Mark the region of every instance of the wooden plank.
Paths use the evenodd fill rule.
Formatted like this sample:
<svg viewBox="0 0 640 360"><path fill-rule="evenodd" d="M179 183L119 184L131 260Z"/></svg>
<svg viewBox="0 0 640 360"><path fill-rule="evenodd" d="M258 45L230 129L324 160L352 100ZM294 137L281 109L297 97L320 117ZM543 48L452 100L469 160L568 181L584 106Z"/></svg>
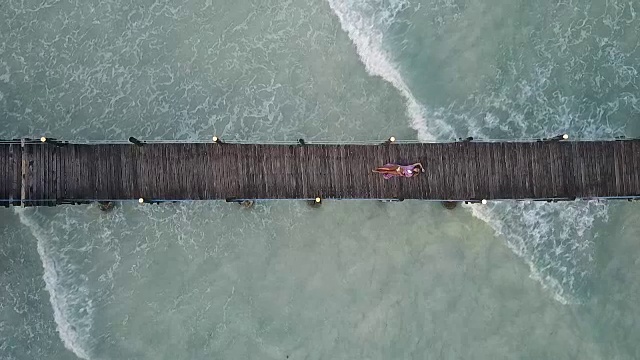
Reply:
<svg viewBox="0 0 640 360"><path fill-rule="evenodd" d="M77 196L76 192L77 190L75 178L77 158L76 153L76 145L68 145L70 146L66 149L65 164L67 178L65 182L65 199L73 199Z"/></svg>
<svg viewBox="0 0 640 360"><path fill-rule="evenodd" d="M9 200L11 196L11 192L9 189L9 181L11 172L9 164L9 154L10 150L11 150L9 146L4 146L0 148L0 200Z"/></svg>
<svg viewBox="0 0 640 360"><path fill-rule="evenodd" d="M284 199L291 198L296 195L300 193L300 183L299 168L299 164L296 157L297 151L296 153L295 145L289 145L291 146L286 146L285 151L286 155L284 168L286 176L289 178L290 186L285 193L282 194Z"/></svg>
<svg viewBox="0 0 640 360"><path fill-rule="evenodd" d="M594 173L591 167L592 163L590 154L593 150L590 144L580 144L576 143L574 146L574 157L578 162L580 168L581 180L582 182L581 187L581 191L577 192L579 197L588 198L592 197L594 184L596 183L597 179L594 178Z"/></svg>
<svg viewBox="0 0 640 360"><path fill-rule="evenodd" d="M12 165L12 149L11 145L1 146L0 150L0 200L5 200L9 201L13 199L12 184L12 176L14 172L14 169Z"/></svg>
<svg viewBox="0 0 640 360"><path fill-rule="evenodd" d="M55 166L54 165L55 170L54 183L54 190L52 194L52 199L54 202L54 204L57 203L57 199L61 198L60 189L61 164L60 163L60 153L61 147L55 147L53 155Z"/></svg>
<svg viewBox="0 0 640 360"><path fill-rule="evenodd" d="M40 146L43 154L42 158L43 164L39 165L43 168L43 175L42 198L48 207L51 197L52 188L51 183L52 175L54 175L53 166L54 165L51 158L51 149L56 147L48 144L44 144Z"/></svg>
<svg viewBox="0 0 640 360"><path fill-rule="evenodd" d="M21 205L23 208L26 204L25 205L26 197L26 184L27 178L26 180L27 172L27 158L25 146L25 139L21 139L21 146L22 150L21 155Z"/></svg>
<svg viewBox="0 0 640 360"><path fill-rule="evenodd" d="M635 142L629 141L622 141L619 143L623 144L623 153L622 168L624 176L623 180L625 184L624 194L633 196L638 194L638 188L637 173L640 168L637 168L634 159L635 159L634 152L634 146Z"/></svg>
<svg viewBox="0 0 640 360"><path fill-rule="evenodd" d="M12 196L9 185L10 183L10 177L12 173L9 163L11 161L9 160L10 156L9 153L12 149L8 146L3 146L0 150L0 200L9 200Z"/></svg>
<svg viewBox="0 0 640 360"><path fill-rule="evenodd" d="M561 142L552 142L546 147L545 147L547 151L546 155L548 159L549 165L548 171L548 175L550 183L549 188L549 192L548 196L554 198L559 196L563 191L562 178L563 180L563 168L561 162L562 157L561 148Z"/></svg>
<svg viewBox="0 0 640 360"><path fill-rule="evenodd" d="M524 150L525 144L521 143L514 143L514 165L512 169L511 168L511 173L516 181L516 186L517 192L516 199L525 199L530 198L529 186L529 171L527 165L526 151Z"/></svg>
<svg viewBox="0 0 640 360"><path fill-rule="evenodd" d="M55 152L53 156L56 162L56 166L55 167L56 171L56 175L54 180L55 184L55 191L53 195L54 196L53 201L54 201L54 205L58 203L58 199L62 199L62 159L61 154L64 146L60 146L62 147L57 147Z"/></svg>
<svg viewBox="0 0 640 360"><path fill-rule="evenodd" d="M456 145L452 143L442 144L442 169L440 182L441 192L445 197L445 198L450 197L454 194L461 196L461 194L454 192L453 173L455 170L453 167L455 163L453 153Z"/></svg>
<svg viewBox="0 0 640 360"><path fill-rule="evenodd" d="M470 156L466 161L467 165L475 176L471 176L467 181L473 184L474 191L468 198L477 200L488 199L490 198L490 187L489 180L491 176L490 172L491 168L490 159L490 149L487 144L477 143L468 143L468 146L473 150L473 157ZM471 159L475 159L475 161L470 162Z"/></svg>
<svg viewBox="0 0 640 360"><path fill-rule="evenodd" d="M629 191L630 194L634 196L640 196L640 141L633 141L631 145L630 158L627 162L629 164L633 164L635 170L632 176L631 184L635 187L635 191Z"/></svg>
<svg viewBox="0 0 640 360"><path fill-rule="evenodd" d="M601 180L599 165L596 159L599 155L595 153L597 151L597 147L595 143L586 143L580 145L581 151L581 155L584 159L585 165L585 171L587 183L587 190L586 197L591 198L595 197L598 192L600 186Z"/></svg>
<svg viewBox="0 0 640 360"><path fill-rule="evenodd" d="M45 175L47 168L47 166L44 154L44 144L40 143L40 144L32 144L33 154L33 163L32 169L34 175L32 179L31 186L33 194L32 193L31 199L37 202L37 205L40 205L44 197L44 187L46 183Z"/></svg>
<svg viewBox="0 0 640 360"><path fill-rule="evenodd" d="M17 162L15 160L17 157L16 145L12 144L6 144L7 154L7 161L6 172L7 176L6 181L7 181L6 185L7 191L6 196L11 205L16 198L16 185L15 187L17 177L16 175L19 171L19 166L17 166Z"/></svg>
<svg viewBox="0 0 640 360"><path fill-rule="evenodd" d="M624 147L624 142L620 141L612 143L613 153L614 179L615 187L615 191L617 196L623 195L625 191L626 182L625 181L625 175L623 171Z"/></svg>
<svg viewBox="0 0 640 360"><path fill-rule="evenodd" d="M574 158L577 163L579 167L580 179L580 190L578 193L579 197L589 198L590 194L590 188L592 180L590 178L591 174L589 170L589 160L587 156L588 152L585 155L585 150L586 146L581 146L587 144L580 144L574 143Z"/></svg>
<svg viewBox="0 0 640 360"><path fill-rule="evenodd" d="M43 183L41 188L42 198L45 203L44 205L48 206L49 204L51 189L51 176L53 175L52 168L53 164L51 160L50 151L54 146L47 144L43 144L40 146L42 153L42 163L40 166L43 170L42 179Z"/></svg>
<svg viewBox="0 0 640 360"><path fill-rule="evenodd" d="M617 181L617 177L615 165L616 160L615 157L615 146L617 146L616 142L607 143L605 142L599 142L598 146L601 152L598 160L601 164L600 168L602 179L602 181L599 193L605 192L617 197L619 193Z"/></svg>
<svg viewBox="0 0 640 360"><path fill-rule="evenodd" d="M56 198L56 202L61 202L65 198L66 184L67 175L66 174L66 162L65 164L66 157L66 153L68 149L68 144L58 149L58 175L57 180L58 192Z"/></svg>
<svg viewBox="0 0 640 360"><path fill-rule="evenodd" d="M40 180L40 170L38 158L39 152L38 153L37 143L28 145L29 150L28 171L29 174L28 179L29 179L27 188L28 190L29 206L36 206L39 198L37 191L37 184Z"/></svg>
<svg viewBox="0 0 640 360"><path fill-rule="evenodd" d="M98 177L96 171L96 161L93 160L98 158L97 151L99 147L92 146L87 149L85 158L86 176L83 180L85 180L85 190L88 195L86 196L91 200L96 199L97 187L91 185L97 183Z"/></svg>
<svg viewBox="0 0 640 360"><path fill-rule="evenodd" d="M508 176L508 166L509 166L507 154L507 144L501 142L499 149L496 153L496 156L494 164L495 168L494 169L495 172L493 176L495 177L496 185L496 189L493 198L501 199L513 197L513 192L511 180L512 176Z"/></svg>
<svg viewBox="0 0 640 360"><path fill-rule="evenodd" d="M451 161L451 192L461 194L460 196L466 199L474 197L482 190L478 188L478 182L472 182L467 180L477 175L482 165L477 163L477 149L474 145L476 144L462 143L459 142L452 145L452 155L449 161Z"/></svg>
<svg viewBox="0 0 640 360"><path fill-rule="evenodd" d="M95 195L100 200L113 198L113 184L118 181L117 173L116 173L111 155L111 147L105 146L100 146L98 150L101 159L97 173L97 178L102 184L99 188L99 192Z"/></svg>
<svg viewBox="0 0 640 360"><path fill-rule="evenodd" d="M537 142L528 144L530 148L530 163L532 176L531 180L532 192L532 198L545 198L545 191L547 179L547 174L544 173L543 168L541 164L540 153L540 149L545 146L548 146L548 144Z"/></svg>

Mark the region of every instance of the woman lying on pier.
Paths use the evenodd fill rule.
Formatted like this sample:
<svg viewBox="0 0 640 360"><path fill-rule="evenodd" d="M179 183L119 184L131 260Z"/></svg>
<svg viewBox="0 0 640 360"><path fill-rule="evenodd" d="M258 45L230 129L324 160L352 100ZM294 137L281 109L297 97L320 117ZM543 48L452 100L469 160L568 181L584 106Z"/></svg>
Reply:
<svg viewBox="0 0 640 360"><path fill-rule="evenodd" d="M373 172L377 173L381 173L385 179L389 179L397 176L410 178L411 177L419 175L420 172L425 172L425 170L421 163L415 163L413 164L404 166L395 164L385 164L384 166L376 168Z"/></svg>

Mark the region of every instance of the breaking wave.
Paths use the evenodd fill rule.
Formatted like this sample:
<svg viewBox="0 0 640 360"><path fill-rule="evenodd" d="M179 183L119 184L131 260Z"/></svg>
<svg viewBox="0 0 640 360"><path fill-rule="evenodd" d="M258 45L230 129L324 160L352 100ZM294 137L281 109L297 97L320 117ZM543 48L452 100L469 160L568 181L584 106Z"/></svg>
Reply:
<svg viewBox="0 0 640 360"><path fill-rule="evenodd" d="M14 211L18 215L20 222L28 228L37 241L37 250L43 265L45 287L50 296L50 300L58 333L65 347L81 359L90 360L89 342L92 324L93 306L89 292L82 279L75 271L71 262L67 260L63 250L57 249L54 245L60 242L56 235L40 226L28 213L27 209L14 207Z"/></svg>
<svg viewBox="0 0 640 360"><path fill-rule="evenodd" d="M590 276L593 265L593 225L596 220L608 221L606 203L578 201L570 203L518 202L498 202L489 206L467 206L474 216L486 222L499 236L504 237L508 247L529 265L532 278L550 291L555 299L564 304L579 302ZM504 130L497 118L492 120L490 112L480 122L474 117L444 109L429 110L416 99L403 77L399 67L385 48L385 33L398 14L409 8L410 4L405 0L382 1L378 0L328 0L329 5L337 17L343 30L347 33L368 73L380 77L395 87L406 100L406 107L411 126L417 133L420 141L457 138L456 131L464 131L482 138L482 130L496 128ZM558 117L561 121L550 124L538 124L538 133L553 133L581 123L580 117L570 117L566 114ZM505 105L518 110L507 120L518 125L514 130L520 130L523 137L531 131L522 122L519 106L528 109L529 105L518 104L502 99L502 93L488 97L500 97ZM545 80L538 79L544 75L549 76L549 71L536 76L538 86L523 86L524 95L517 99L527 102L529 97L543 98L536 92L545 90ZM604 132L601 128L593 129L598 119L591 119L590 126L583 126L582 133L586 136ZM551 104L541 104L540 113L548 118ZM616 129L605 129L604 134L616 133ZM455 126L443 119L460 123Z"/></svg>

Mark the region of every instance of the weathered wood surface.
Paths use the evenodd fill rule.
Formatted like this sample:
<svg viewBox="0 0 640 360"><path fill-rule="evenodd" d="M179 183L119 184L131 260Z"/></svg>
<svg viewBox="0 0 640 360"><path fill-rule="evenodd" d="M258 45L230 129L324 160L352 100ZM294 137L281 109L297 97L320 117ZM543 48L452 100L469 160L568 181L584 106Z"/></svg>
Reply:
<svg viewBox="0 0 640 360"><path fill-rule="evenodd" d="M9 201L14 200L20 201L21 195L21 176L22 148L19 143L17 144L12 144L0 145L0 199Z"/></svg>
<svg viewBox="0 0 640 360"><path fill-rule="evenodd" d="M0 144L0 199L18 204L24 190L25 205L49 205L65 201L145 199L151 200L256 199L297 199L301 198L380 199L476 200L483 199L560 199L610 197L634 197L640 195L640 140L572 142L563 141L486 143L472 142L429 144L349 145L259 145L182 143L133 145L121 144L88 145L68 144L60 147L50 144L28 143L22 148L20 144ZM381 175L372 173L372 169L389 162L403 164L421 162L428 171L415 178L399 178L384 180Z"/></svg>

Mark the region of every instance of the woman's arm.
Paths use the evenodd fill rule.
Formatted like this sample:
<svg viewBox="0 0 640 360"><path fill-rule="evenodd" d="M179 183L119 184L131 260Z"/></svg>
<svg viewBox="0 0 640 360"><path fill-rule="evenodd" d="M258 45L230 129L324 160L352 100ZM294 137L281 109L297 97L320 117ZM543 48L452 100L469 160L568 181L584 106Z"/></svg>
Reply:
<svg viewBox="0 0 640 360"><path fill-rule="evenodd" d="M422 164L420 163L414 163L416 164L412 164L412 166L417 167L419 167L421 172L425 172L425 170Z"/></svg>

